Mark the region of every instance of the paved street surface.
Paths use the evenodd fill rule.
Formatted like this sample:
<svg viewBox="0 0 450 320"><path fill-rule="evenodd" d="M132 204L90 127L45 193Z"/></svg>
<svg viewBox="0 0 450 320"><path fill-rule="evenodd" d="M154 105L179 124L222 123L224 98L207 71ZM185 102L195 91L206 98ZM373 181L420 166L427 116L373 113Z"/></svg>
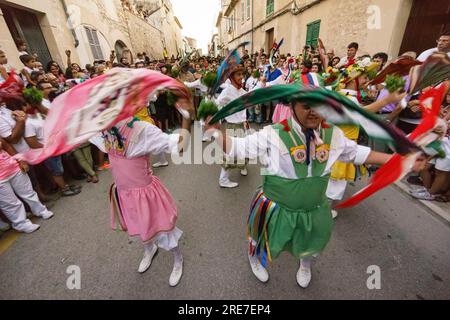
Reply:
<svg viewBox="0 0 450 320"><path fill-rule="evenodd" d="M39 221L41 229L32 235L20 235L0 258L0 298L5 299L446 299L450 298L450 228L432 215L418 203L394 187L384 190L357 207L342 212L336 221L333 235L329 245L313 266L313 279L307 291L297 286L295 279L298 263L288 254L284 254L271 266L269 283L261 284L252 274L246 258L245 226L250 201L255 189L260 184L259 167L251 166L248 177L240 177L236 171L232 177L241 183L239 188L231 190L220 189L218 185L219 166L194 165L190 166L175 166L154 170L175 197L180 212L178 225L184 232L181 245L185 260L184 275L178 287L170 289L168 280L172 267L172 254L160 251L150 269L143 275L136 273L142 254L142 246L137 239L129 239L125 233L114 232L110 229L107 193L112 180L108 172L100 174L100 185L86 184L80 196L60 200L53 209L55 217L49 221ZM67 269L71 264L81 267L81 290L67 290ZM366 283L368 276L367 267L375 264L381 268L381 290L368 290Z"/></svg>

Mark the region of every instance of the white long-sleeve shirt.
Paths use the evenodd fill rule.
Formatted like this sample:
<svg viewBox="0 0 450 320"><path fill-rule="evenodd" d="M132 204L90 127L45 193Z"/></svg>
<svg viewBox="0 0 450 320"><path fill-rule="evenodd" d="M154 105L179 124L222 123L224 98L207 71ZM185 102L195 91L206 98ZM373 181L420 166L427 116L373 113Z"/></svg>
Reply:
<svg viewBox="0 0 450 320"><path fill-rule="evenodd" d="M169 135L163 132L156 126L146 122L140 121L134 123L135 126L139 126L139 128L135 128L140 131L140 133L132 136L128 145L126 156L128 158L134 158L149 155L158 155L163 153L174 154L178 153L179 134L171 134ZM100 134L88 140L98 147L103 152L107 152L104 144L104 140ZM122 121L115 126L119 127L126 122Z"/></svg>
<svg viewBox="0 0 450 320"><path fill-rule="evenodd" d="M259 159L264 169L263 175L274 175L289 179L298 179L291 157L290 152L284 144L278 134L271 126L267 126L263 130L243 138L231 138L232 145L227 156L236 157L239 159ZM330 149L329 158L325 169L323 175L329 174L333 165L336 161L347 162L352 162L356 164L364 164L371 152L370 148L357 145L354 141L347 139L339 128L335 127L333 133ZM300 126L293 120L294 131L305 140L305 137ZM312 162L309 167L309 175L311 175L312 169Z"/></svg>
<svg viewBox="0 0 450 320"><path fill-rule="evenodd" d="M244 89L238 89L233 85L228 85L221 93L216 100L217 105L221 108L223 107L232 101L238 98L247 93ZM244 110L225 118L227 122L236 124L245 122L247 119L246 110Z"/></svg>

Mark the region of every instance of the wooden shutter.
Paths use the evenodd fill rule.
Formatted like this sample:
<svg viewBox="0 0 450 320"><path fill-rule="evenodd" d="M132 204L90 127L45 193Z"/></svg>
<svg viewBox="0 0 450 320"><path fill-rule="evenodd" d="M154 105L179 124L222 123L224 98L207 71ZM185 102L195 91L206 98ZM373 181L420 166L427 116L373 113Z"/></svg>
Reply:
<svg viewBox="0 0 450 320"><path fill-rule="evenodd" d="M274 0L267 0L266 5L266 16L268 16L272 14L273 14L274 10Z"/></svg>
<svg viewBox="0 0 450 320"><path fill-rule="evenodd" d="M96 46L97 56L98 56L100 60L102 60L104 59L104 55L103 55L100 43L98 37L97 30L93 29L92 32L92 34L94 42L95 48Z"/></svg>
<svg viewBox="0 0 450 320"><path fill-rule="evenodd" d="M320 20L309 23L307 26L306 45L311 46L317 46L318 40L320 33L320 26L321 20Z"/></svg>
<svg viewBox="0 0 450 320"><path fill-rule="evenodd" d="M104 58L99 41L97 33L97 30L91 29L87 27L85 27L85 29L88 40L94 59L95 60L103 60Z"/></svg>

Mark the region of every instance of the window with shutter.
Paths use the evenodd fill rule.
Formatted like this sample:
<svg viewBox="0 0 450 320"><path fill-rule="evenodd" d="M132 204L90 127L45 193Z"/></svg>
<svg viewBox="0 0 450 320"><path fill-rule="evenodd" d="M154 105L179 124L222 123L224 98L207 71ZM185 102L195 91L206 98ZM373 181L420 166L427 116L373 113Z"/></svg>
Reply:
<svg viewBox="0 0 450 320"><path fill-rule="evenodd" d="M307 25L306 45L308 46L312 46L317 47L318 40L320 32L320 26L321 20L317 20L317 21L312 22Z"/></svg>
<svg viewBox="0 0 450 320"><path fill-rule="evenodd" d="M274 13L274 0L267 0L266 5L266 16L268 16Z"/></svg>
<svg viewBox="0 0 450 320"><path fill-rule="evenodd" d="M251 0L246 0L247 4L247 20L251 19L250 18L251 12Z"/></svg>
<svg viewBox="0 0 450 320"><path fill-rule="evenodd" d="M95 60L104 60L104 58L98 37L97 30L86 27L85 28L85 29L88 40L91 50L92 53Z"/></svg>
<svg viewBox="0 0 450 320"><path fill-rule="evenodd" d="M243 24L245 21L245 4L243 1L241 4L241 23Z"/></svg>

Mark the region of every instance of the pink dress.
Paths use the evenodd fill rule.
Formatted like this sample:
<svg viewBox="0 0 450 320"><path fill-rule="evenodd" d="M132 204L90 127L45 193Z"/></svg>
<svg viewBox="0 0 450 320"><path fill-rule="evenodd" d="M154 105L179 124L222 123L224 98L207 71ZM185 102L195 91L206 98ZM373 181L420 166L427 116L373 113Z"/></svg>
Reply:
<svg viewBox="0 0 450 320"><path fill-rule="evenodd" d="M289 105L285 105L281 103L280 103L276 105L272 118L272 122L275 124L276 123L278 123L291 117L292 115L291 107Z"/></svg>
<svg viewBox="0 0 450 320"><path fill-rule="evenodd" d="M106 149L108 153L115 184L111 189L111 220L112 228L115 229L116 222L120 223L121 228L131 236L139 236L144 243L156 240L161 248L168 250L175 248L182 233L176 226L177 214L177 208L170 194L157 177L153 176L148 155L131 158L126 157L127 150L134 134L139 134L137 126L130 128L125 124L118 128L122 139L123 146L119 147L117 137L107 133L105 139Z"/></svg>

